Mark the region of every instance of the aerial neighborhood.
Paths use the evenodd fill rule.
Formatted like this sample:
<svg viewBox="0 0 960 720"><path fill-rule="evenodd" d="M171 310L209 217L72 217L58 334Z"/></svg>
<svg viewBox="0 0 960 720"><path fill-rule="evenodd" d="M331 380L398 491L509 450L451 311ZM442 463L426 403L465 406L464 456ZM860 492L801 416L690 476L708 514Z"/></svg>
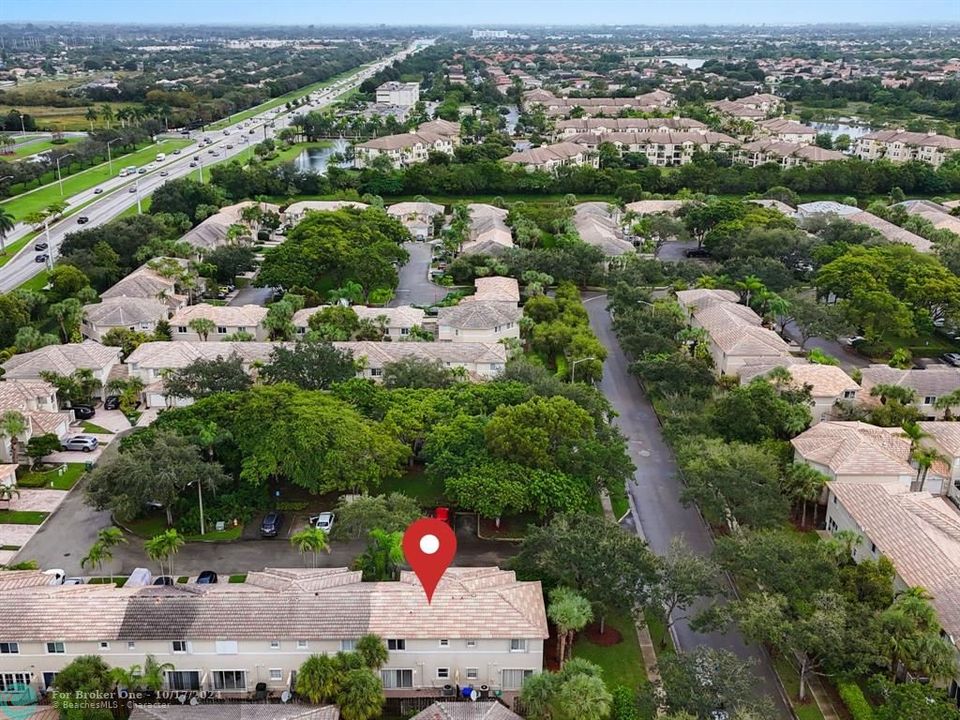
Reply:
<svg viewBox="0 0 960 720"><path fill-rule="evenodd" d="M960 720L960 11L947 0L912 9L879 2L869 22L828 6L814 22L786 3L677 4L487 4L482 25L467 24L480 8L367 0L317 11L287 2L192 7L112 8L109 22L83 2L17 5L0 27L0 720Z"/></svg>

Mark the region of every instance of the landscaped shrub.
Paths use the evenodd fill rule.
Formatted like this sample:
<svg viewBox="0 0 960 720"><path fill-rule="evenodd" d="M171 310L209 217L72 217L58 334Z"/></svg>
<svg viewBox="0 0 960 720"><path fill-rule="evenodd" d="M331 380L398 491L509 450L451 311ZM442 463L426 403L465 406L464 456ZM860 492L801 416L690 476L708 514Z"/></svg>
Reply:
<svg viewBox="0 0 960 720"><path fill-rule="evenodd" d="M874 720L874 716L873 709L865 697L860 687L853 682L839 681L837 687L840 696L844 704L848 710L853 720Z"/></svg>

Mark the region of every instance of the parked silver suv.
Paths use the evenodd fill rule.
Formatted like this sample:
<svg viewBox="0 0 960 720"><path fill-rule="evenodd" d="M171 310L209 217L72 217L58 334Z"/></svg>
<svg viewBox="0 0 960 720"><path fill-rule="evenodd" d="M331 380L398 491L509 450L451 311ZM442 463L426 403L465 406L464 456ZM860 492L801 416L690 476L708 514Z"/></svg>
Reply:
<svg viewBox="0 0 960 720"><path fill-rule="evenodd" d="M64 439L61 443L62 448L65 450L90 452L94 450L98 447L99 442L96 437L89 435L78 435Z"/></svg>

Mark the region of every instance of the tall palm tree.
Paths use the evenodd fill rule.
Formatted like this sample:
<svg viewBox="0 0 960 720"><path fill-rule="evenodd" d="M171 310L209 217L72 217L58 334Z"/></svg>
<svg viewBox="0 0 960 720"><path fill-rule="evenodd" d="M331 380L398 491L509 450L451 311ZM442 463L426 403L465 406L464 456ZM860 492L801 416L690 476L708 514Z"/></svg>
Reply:
<svg viewBox="0 0 960 720"><path fill-rule="evenodd" d="M196 332L202 341L206 341L210 332L211 332L216 328L216 324L211 320L207 318L197 317L189 321L188 327L195 332Z"/></svg>
<svg viewBox="0 0 960 720"><path fill-rule="evenodd" d="M86 111L85 115L85 119L89 121L90 125L90 129L93 130L93 126L95 122L99 117L99 113L93 106L89 106Z"/></svg>
<svg viewBox="0 0 960 720"><path fill-rule="evenodd" d="M186 542L176 529L171 528L147 541L144 546L146 552L149 558L156 561L160 564L161 574L163 574L164 562L169 560L167 568L169 575L173 576L173 562L172 558L182 547Z"/></svg>
<svg viewBox="0 0 960 720"><path fill-rule="evenodd" d="M166 672L174 670L174 665L170 663L159 663L153 655L148 654L145 659L142 673L139 680L140 686L144 689L157 692L163 689Z"/></svg>
<svg viewBox="0 0 960 720"><path fill-rule="evenodd" d="M926 479L930 468L937 461L949 461L944 455L934 448L921 446L917 446L911 452L911 457L917 464L917 471L918 491L923 492Z"/></svg>
<svg viewBox="0 0 960 720"><path fill-rule="evenodd" d="M396 580L399 574L399 569L404 560L402 545L402 532L388 532L381 529L374 529L368 533L368 541L366 549L357 559L355 563L356 568L362 570L364 581L387 581Z"/></svg>
<svg viewBox="0 0 960 720"><path fill-rule="evenodd" d="M329 539L327 533L322 529L315 527L310 527L298 532L291 536L290 541L298 550L302 556L306 556L307 552L311 554L313 559L313 567L317 567L318 554L322 551L330 552Z"/></svg>
<svg viewBox="0 0 960 720"><path fill-rule="evenodd" d="M952 392L937 398L935 405L935 409L940 409L944 411L944 420L949 421L954 419L952 412L952 408L960 405L960 390L956 390Z"/></svg>
<svg viewBox="0 0 960 720"><path fill-rule="evenodd" d="M29 422L24 414L15 410L9 410L0 415L0 437L4 437L9 438L11 449L11 459L13 464L19 464L19 441L29 428Z"/></svg>
<svg viewBox="0 0 960 720"><path fill-rule="evenodd" d="M383 685L380 677L368 669L360 668L347 671L341 681L341 686L337 695L337 702L342 720L370 720L381 716L385 699L383 691Z"/></svg>
<svg viewBox="0 0 960 720"><path fill-rule="evenodd" d="M107 127L110 128L113 120L115 116L115 113L111 105L103 104L99 111L99 115L104 121Z"/></svg>
<svg viewBox="0 0 960 720"><path fill-rule="evenodd" d="M321 704L334 698L339 687L342 671L334 659L327 655L311 655L299 668L296 678L296 692L313 704Z"/></svg>
<svg viewBox="0 0 960 720"><path fill-rule="evenodd" d="M913 452L918 446L921 439L929 437L929 433L924 432L917 422L907 421L902 424L901 428L906 438L910 440L911 452Z"/></svg>
<svg viewBox="0 0 960 720"><path fill-rule="evenodd" d="M87 568L88 566L96 568L98 572L102 571L102 567L105 562L112 559L112 552L98 541L91 546L86 556L81 559L81 568Z"/></svg>
<svg viewBox="0 0 960 720"><path fill-rule="evenodd" d="M100 546L103 561L109 561L113 559L112 548L121 544L128 543L122 532L118 527L110 527L101 529L98 533L98 538L95 544ZM113 575L111 569L110 578L112 584L113 582Z"/></svg>
<svg viewBox="0 0 960 720"><path fill-rule="evenodd" d="M0 207L0 254L6 254L6 248L5 241L8 234L15 228L16 220L12 214L4 208Z"/></svg>
<svg viewBox="0 0 960 720"><path fill-rule="evenodd" d="M575 632L583 629L593 618L593 612L590 602L570 588L558 587L552 590L550 594L550 602L547 609L547 615L557 628L559 639L559 660L561 669L566 661L567 647L572 648L573 637Z"/></svg>
<svg viewBox="0 0 960 720"><path fill-rule="evenodd" d="M792 499L795 504L799 502L802 506L801 527L805 527L807 506L809 502L816 502L829 479L826 475L803 463L794 463L787 467L781 482L783 491ZM815 504L814 523L816 525L816 506Z"/></svg>

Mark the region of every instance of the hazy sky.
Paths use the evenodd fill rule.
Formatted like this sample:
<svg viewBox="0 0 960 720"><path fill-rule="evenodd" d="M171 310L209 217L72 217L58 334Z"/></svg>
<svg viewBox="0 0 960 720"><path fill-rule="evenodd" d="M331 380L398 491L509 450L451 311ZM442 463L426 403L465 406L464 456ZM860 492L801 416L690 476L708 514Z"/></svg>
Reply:
<svg viewBox="0 0 960 720"><path fill-rule="evenodd" d="M383 24L394 25L417 24L464 25L483 27L511 24L708 24L927 23L960 22L960 0L735 0L155 0L0 0L0 22L45 21L125 22L187 24Z"/></svg>

